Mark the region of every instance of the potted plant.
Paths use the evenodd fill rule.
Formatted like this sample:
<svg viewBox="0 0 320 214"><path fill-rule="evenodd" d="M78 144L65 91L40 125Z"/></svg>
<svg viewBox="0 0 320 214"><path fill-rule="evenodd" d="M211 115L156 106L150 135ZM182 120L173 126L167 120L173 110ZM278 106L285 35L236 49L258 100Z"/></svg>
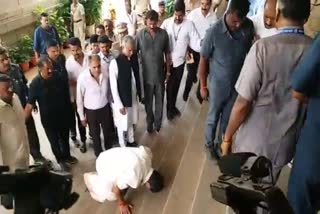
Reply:
<svg viewBox="0 0 320 214"><path fill-rule="evenodd" d="M71 5L70 0L58 0L57 12L58 16L63 18L64 22L68 32L69 32L71 38L74 35L71 35L73 30L73 26L71 26L71 12L70 14L71 9Z"/></svg>
<svg viewBox="0 0 320 214"><path fill-rule="evenodd" d="M14 47L8 48L9 55L12 62L19 65L23 72L24 72L28 71L30 67L29 65L30 59L30 55L24 51L23 47L16 46Z"/></svg>
<svg viewBox="0 0 320 214"><path fill-rule="evenodd" d="M8 50L8 52L11 62L17 64L16 62L18 57L18 48L16 47L10 47L6 49Z"/></svg>
<svg viewBox="0 0 320 214"><path fill-rule="evenodd" d="M80 3L84 6L87 30L88 35L90 35L94 33L94 29L95 25L96 24L101 22L101 14L102 4L102 0L80 0Z"/></svg>
<svg viewBox="0 0 320 214"><path fill-rule="evenodd" d="M33 46L33 42L30 36L28 35L23 35L18 39L17 44L18 48L19 46L20 51L26 54L27 55L29 55L29 58L31 61L32 66L35 66L37 64L35 54L34 56Z"/></svg>

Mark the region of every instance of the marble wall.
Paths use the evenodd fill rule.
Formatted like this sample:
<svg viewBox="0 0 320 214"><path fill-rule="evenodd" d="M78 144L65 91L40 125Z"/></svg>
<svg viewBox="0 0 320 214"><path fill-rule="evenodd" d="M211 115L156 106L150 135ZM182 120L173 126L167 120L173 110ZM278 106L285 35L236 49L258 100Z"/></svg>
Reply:
<svg viewBox="0 0 320 214"><path fill-rule="evenodd" d="M46 8L53 8L56 4L56 0L0 0L0 41L6 45L10 45L16 42L20 35L25 34L31 34L34 29L34 22L36 18L32 13L33 9L39 4L40 4Z"/></svg>

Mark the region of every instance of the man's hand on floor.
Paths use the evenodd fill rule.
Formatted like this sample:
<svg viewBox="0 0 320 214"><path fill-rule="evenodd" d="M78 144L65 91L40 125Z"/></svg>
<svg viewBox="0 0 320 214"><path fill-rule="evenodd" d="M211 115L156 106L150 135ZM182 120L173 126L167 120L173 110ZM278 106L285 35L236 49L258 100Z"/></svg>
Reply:
<svg viewBox="0 0 320 214"><path fill-rule="evenodd" d="M119 205L119 210L120 212L118 213L123 214L130 214L132 213L131 210L133 207L133 205L126 202L121 202Z"/></svg>

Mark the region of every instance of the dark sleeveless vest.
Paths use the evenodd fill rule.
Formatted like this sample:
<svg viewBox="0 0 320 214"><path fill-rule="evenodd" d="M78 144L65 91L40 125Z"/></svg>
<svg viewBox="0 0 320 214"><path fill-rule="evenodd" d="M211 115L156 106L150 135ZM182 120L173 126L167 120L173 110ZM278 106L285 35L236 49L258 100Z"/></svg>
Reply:
<svg viewBox="0 0 320 214"><path fill-rule="evenodd" d="M116 60L118 68L118 77L117 82L119 95L122 103L124 107L132 107L132 82L131 78L132 73L131 72L133 71L135 79L137 90L137 95L140 96L140 85L139 68L139 64L134 61L138 59L134 57L132 57L130 61L125 55L121 54L116 58Z"/></svg>

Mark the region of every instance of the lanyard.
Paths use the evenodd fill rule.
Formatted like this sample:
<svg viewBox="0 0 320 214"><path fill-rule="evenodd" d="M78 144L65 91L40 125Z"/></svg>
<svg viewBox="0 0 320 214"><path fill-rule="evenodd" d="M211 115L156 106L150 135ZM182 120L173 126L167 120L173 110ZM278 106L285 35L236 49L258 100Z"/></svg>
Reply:
<svg viewBox="0 0 320 214"><path fill-rule="evenodd" d="M180 27L179 27L176 35L175 30L175 22L172 26L173 30L172 28L173 31L175 43L178 39L178 38L180 31L182 27L182 24L180 24Z"/></svg>
<svg viewBox="0 0 320 214"><path fill-rule="evenodd" d="M279 33L282 34L297 34L304 35L304 30L301 28L282 28L284 29L279 29Z"/></svg>

